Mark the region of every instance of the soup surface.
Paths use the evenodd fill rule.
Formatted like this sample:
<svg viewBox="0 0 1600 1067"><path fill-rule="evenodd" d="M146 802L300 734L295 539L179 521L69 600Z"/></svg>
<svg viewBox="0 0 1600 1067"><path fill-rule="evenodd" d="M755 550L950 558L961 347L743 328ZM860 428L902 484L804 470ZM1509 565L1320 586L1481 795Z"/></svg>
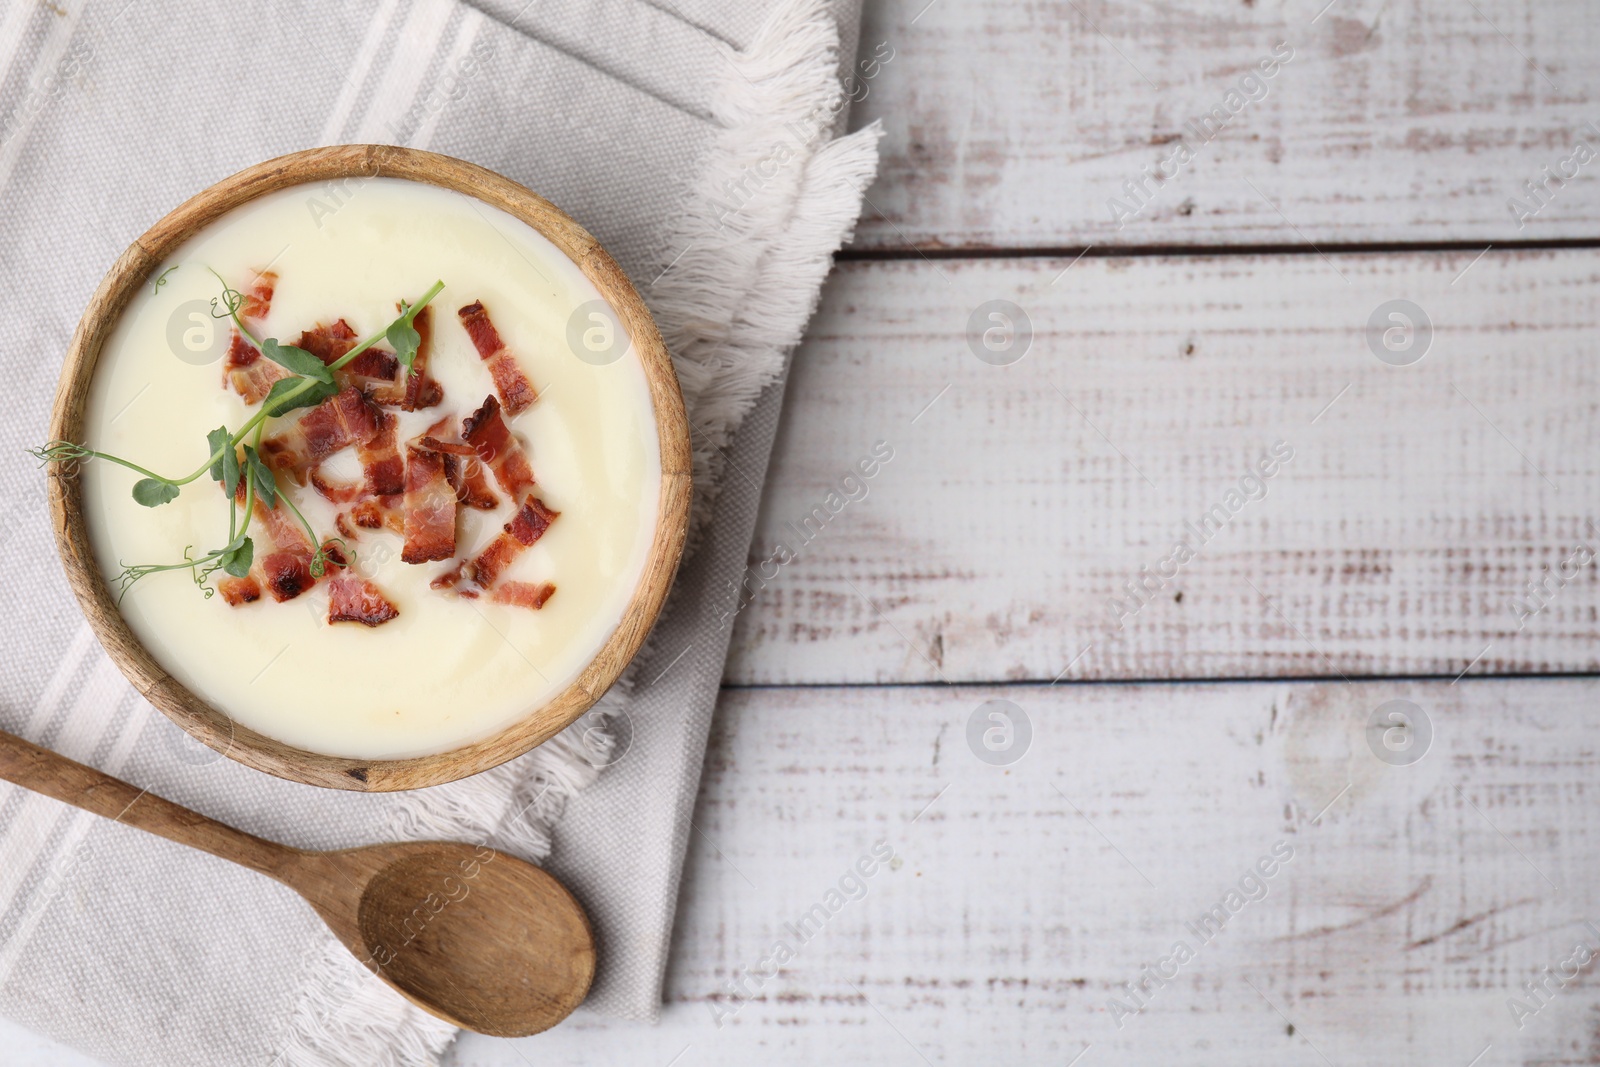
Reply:
<svg viewBox="0 0 1600 1067"><path fill-rule="evenodd" d="M303 334L344 321L359 340L386 329L401 300L416 302L438 279L446 283L427 311L426 374L442 395L429 407L361 400L366 415L394 421L398 454L416 463L408 445L432 434L461 455L421 449L424 463L477 467L476 505L456 504L454 552L422 563L406 563L405 496L374 497L364 486L366 446L341 448L317 463L303 486L285 468L274 480L323 543L340 538L349 561L282 601L261 564L275 546L265 517L252 518L258 598L235 604L221 594L222 570L206 582L219 593L206 598L187 569L150 574L133 583L120 604L128 623L161 665L188 688L244 725L299 748L358 759L402 758L444 751L498 732L559 692L583 669L616 628L646 564L658 510L661 460L644 369L624 337L614 339L599 292L556 247L520 220L464 195L408 181L380 178L280 190L233 211L190 239L126 310L103 349L90 391L84 444L174 478L190 473L210 455L206 435L221 426L237 430L259 409L226 383L233 324L210 313L224 280L243 294L267 272L275 276L266 313L244 325L251 336L297 346ZM227 545L231 502L218 481L202 476L161 507L145 508L130 496L138 473L94 459L83 467L84 504L99 565L111 581L129 564L168 564ZM464 421L493 397L537 484L511 493L465 447ZM524 590L520 604L472 584L474 558L499 537L530 495L556 516L529 546L516 545L493 588ZM467 328L476 302L538 398L515 414ZM332 577L358 577L389 606L361 621L330 621ZM265 436L291 449L303 408L266 422ZM351 521L358 502L356 496L389 517L375 528ZM468 579L442 589L435 582L466 564ZM527 591L555 587L536 609Z"/></svg>

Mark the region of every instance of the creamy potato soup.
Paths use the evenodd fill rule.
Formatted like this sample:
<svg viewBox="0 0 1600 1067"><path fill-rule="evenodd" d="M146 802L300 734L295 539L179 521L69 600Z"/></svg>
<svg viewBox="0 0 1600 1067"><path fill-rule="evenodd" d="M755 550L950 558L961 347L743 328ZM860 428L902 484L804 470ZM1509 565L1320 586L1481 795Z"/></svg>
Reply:
<svg viewBox="0 0 1600 1067"><path fill-rule="evenodd" d="M280 190L231 212L188 241L128 307L102 350L91 389L83 444L176 482L204 465L226 439L297 384L310 403L267 419L231 449L239 474L224 460L153 508L133 498L141 473L101 458L85 461L82 494L98 562L116 594L132 567L177 564L251 540L248 562L237 549L200 567L149 571L128 584L120 608L137 637L172 676L243 725L302 749L363 760L429 755L486 737L524 716L568 685L613 633L640 579L655 529L661 471L656 428L644 370L596 288L556 247L523 222L476 200L428 185L382 178ZM401 330L388 329L442 281L443 285ZM142 485L146 500L170 490Z"/></svg>

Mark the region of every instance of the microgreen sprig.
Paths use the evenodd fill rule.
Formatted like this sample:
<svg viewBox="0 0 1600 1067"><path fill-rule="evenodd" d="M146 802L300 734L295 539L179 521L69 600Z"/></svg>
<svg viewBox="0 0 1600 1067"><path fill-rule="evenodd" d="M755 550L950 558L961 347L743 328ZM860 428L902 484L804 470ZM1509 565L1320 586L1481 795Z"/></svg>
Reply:
<svg viewBox="0 0 1600 1067"><path fill-rule="evenodd" d="M394 349L407 375L413 372L414 361L420 345L421 336L414 326L415 317L443 288L442 280L436 282L414 306L403 301L400 306L401 316L388 326L385 332L386 338Z"/></svg>
<svg viewBox="0 0 1600 1067"><path fill-rule="evenodd" d="M166 477L128 460L69 441L55 440L27 451L43 464L103 459L144 475L131 489L133 498L144 507L157 507L178 497L182 487L208 474L223 487L230 500L229 543L196 558L192 546L185 547L181 563L124 565L115 579L121 597L142 578L158 572L187 569L208 598L214 594L206 580L219 569L240 578L249 572L255 549L247 533L257 497L270 509L283 502L293 513L316 548L310 566L313 577L322 577L337 551L341 559L350 559L341 539L324 542L288 496L279 490L273 473L259 455L266 420L327 400L339 390L334 374L380 341L388 340L409 375L412 371L421 336L413 326L416 315L444 289L443 280L437 281L414 303L401 301L400 314L383 329L366 338L329 365L313 353L270 337L258 340L238 317L245 296L212 270L222 287L221 295L212 299L212 316L230 319L236 329L266 357L292 373L274 383L257 411L235 432L223 425L207 434L208 457L196 470L180 478ZM245 489L242 519L238 490L242 481Z"/></svg>

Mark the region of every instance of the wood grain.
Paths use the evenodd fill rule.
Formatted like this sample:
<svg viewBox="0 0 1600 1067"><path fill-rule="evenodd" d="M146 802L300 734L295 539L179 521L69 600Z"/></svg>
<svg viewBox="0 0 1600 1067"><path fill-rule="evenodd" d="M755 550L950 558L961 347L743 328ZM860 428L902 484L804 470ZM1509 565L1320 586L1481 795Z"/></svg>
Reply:
<svg viewBox="0 0 1600 1067"><path fill-rule="evenodd" d="M890 0L865 7L858 89L852 122L884 121L883 159L856 248L994 248L1522 240L1600 237L1600 186L1589 163L1522 227L1506 205L1525 183L1567 158L1580 138L1600 152L1600 136L1583 128L1600 120L1600 23L1584 0L1383 3L1379 0L1292 0L1288 3L1140 2L1133 0L1043 0L1037 3ZM1185 132L1185 123L1223 103L1228 90L1280 41L1295 55L1210 143ZM1135 217L1118 226L1107 203L1147 166L1169 159L1185 135L1195 156Z"/></svg>
<svg viewBox="0 0 1600 1067"><path fill-rule="evenodd" d="M177 681L145 650L122 618L89 543L76 466L53 464L48 488L53 532L71 586L104 648L142 695L197 739L246 765L292 780L332 788L373 791L413 789L452 781L504 763L543 742L579 717L614 683L645 639L669 591L685 541L691 492L688 423L672 362L645 304L615 262L584 229L542 197L483 167L437 154L383 145L349 145L298 151L245 169L186 200L146 232L116 262L90 300L66 355L48 433L53 441L81 441L86 400L102 344L134 293L177 247L222 214L265 193L303 183L381 176L428 183L476 198L531 225L573 261L620 315L645 372L656 419L662 473L656 530L639 582L614 632L570 685L523 719L490 737L441 754L398 760L356 760L300 750L230 721L225 710L210 706Z"/></svg>
<svg viewBox="0 0 1600 1067"><path fill-rule="evenodd" d="M1600 683L1592 680L1107 685L734 691L724 694L702 788L668 988L669 1009L660 1028L581 1015L516 1049L468 1037L458 1046L453 1067L614 1062L685 1063L1068 1064L1090 1045L1079 1066L1335 1064L1340 1067L1465 1066L1492 1043L1481 1064L1595 1063L1593 966L1518 1030L1505 1002L1595 935L1600 809L1593 803ZM714 1010L739 1005L729 988L879 840L901 860L865 879L866 894L841 906L782 970L718 1028ZM1408 767L1381 763L1368 747L1366 723L1375 706L1399 697L1424 707L1435 733L1426 755ZM965 740L971 712L990 697L1010 698L1032 719L1030 749L1009 768L980 763ZM1280 841L1294 853L1206 946L1184 926L1217 903ZM1197 957L1118 1029L1107 1004L1183 938Z"/></svg>
<svg viewBox="0 0 1600 1067"><path fill-rule="evenodd" d="M273 878L299 894L362 964L417 1006L456 1026L498 1036L520 1036L541 1032L568 1016L588 993L596 963L592 931L580 904L554 877L524 861L489 848L460 842L411 841L328 851L310 851L289 847L248 834L15 736L0 731L0 778L92 813L201 851Z"/></svg>
<svg viewBox="0 0 1600 1067"><path fill-rule="evenodd" d="M1571 579L1525 621L1515 605L1532 583L1598 540L1594 507L1600 484L1600 372L1592 353L1600 318L1600 253L1575 251L1440 254L1088 258L842 264L795 363L752 555L754 600L737 621L727 680L763 684L931 681L1260 677L1600 670L1600 568L1570 563ZM1126 584L1160 565L1189 522L1199 523L1279 440L1295 454L1180 570L1132 613ZM1032 350L1011 367L976 359L965 338L970 311L988 299L1015 300L1032 320ZM1367 344L1368 319L1383 302L1405 298L1424 308L1435 328L1430 352L1411 367L1381 363ZM895 455L807 544L796 533L880 439ZM768 582L762 565L783 544L799 553Z"/></svg>

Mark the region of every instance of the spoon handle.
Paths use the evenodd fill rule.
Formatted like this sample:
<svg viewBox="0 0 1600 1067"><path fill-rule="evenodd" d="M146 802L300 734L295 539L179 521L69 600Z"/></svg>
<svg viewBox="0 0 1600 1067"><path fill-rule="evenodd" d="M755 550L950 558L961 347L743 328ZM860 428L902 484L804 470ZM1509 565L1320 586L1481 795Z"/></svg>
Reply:
<svg viewBox="0 0 1600 1067"><path fill-rule="evenodd" d="M0 731L0 779L88 811L275 877L302 855L300 851L250 835L13 735Z"/></svg>

